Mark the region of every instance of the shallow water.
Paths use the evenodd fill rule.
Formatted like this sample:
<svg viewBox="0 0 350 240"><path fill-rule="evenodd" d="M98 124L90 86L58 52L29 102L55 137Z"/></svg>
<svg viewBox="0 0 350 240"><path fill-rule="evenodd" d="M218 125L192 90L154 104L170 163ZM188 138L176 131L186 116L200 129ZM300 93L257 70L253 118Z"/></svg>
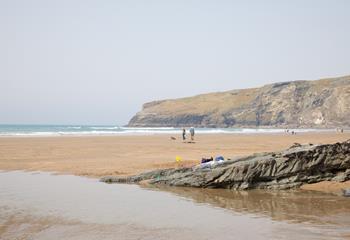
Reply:
<svg viewBox="0 0 350 240"><path fill-rule="evenodd" d="M32 173L17 171L13 172L0 172L0 239L120 239L297 239L343 239L350 238L350 199L332 195L309 192L292 191L274 192L259 191L235 192L224 190L210 190L183 188L149 188L132 185L107 184L101 183L94 179L63 175L52 175L48 173Z"/></svg>

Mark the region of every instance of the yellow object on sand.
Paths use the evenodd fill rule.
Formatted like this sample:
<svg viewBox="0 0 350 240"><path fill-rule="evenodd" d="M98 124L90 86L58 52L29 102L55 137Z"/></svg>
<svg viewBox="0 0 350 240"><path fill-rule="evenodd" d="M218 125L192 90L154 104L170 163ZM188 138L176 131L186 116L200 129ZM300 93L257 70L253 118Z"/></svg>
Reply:
<svg viewBox="0 0 350 240"><path fill-rule="evenodd" d="M181 162L182 160L182 158L180 156L176 156L175 160L176 158L176 162Z"/></svg>

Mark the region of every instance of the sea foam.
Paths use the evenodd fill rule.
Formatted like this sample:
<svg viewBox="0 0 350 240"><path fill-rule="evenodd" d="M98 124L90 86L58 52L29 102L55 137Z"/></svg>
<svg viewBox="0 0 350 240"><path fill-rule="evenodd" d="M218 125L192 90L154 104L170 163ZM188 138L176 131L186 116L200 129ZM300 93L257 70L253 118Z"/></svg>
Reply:
<svg viewBox="0 0 350 240"><path fill-rule="evenodd" d="M100 126L94 125L0 125L0 136L88 136L111 135L145 135L164 134L181 135L182 131L182 128L164 127L155 128L149 127L124 127L109 125ZM285 129L263 128L196 128L196 134L248 134L281 133L285 132ZM334 131L329 129L290 129L290 132L294 131L298 133L304 132L327 131Z"/></svg>

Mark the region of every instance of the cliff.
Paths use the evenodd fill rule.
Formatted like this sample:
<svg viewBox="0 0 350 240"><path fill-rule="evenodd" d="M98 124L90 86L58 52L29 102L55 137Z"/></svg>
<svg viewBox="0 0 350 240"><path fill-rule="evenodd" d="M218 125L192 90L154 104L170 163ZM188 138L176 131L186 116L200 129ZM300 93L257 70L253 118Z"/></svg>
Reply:
<svg viewBox="0 0 350 240"><path fill-rule="evenodd" d="M214 93L204 94L186 98L174 99L150 102L143 105L143 109L130 120L128 126L135 127L186 127L190 126L201 127L303 127L314 127L319 128L336 127L340 126L345 127L350 127L350 76L336 78L316 80L317 81L299 81L285 82L266 85L260 88L245 89Z"/></svg>

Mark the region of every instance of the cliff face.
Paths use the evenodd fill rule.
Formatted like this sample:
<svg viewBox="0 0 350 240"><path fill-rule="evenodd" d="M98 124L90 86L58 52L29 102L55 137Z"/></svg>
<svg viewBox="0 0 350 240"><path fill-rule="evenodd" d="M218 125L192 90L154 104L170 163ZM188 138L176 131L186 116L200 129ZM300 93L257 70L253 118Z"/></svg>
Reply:
<svg viewBox="0 0 350 240"><path fill-rule="evenodd" d="M350 126L350 76L337 78L317 80L318 81L298 81L278 83L266 85L260 88L247 89L205 94L186 98L167 100L150 102L143 105L143 109L130 120L128 126L137 127L181 127L185 126L206 127L255 127L259 126L274 127L321 127Z"/></svg>

